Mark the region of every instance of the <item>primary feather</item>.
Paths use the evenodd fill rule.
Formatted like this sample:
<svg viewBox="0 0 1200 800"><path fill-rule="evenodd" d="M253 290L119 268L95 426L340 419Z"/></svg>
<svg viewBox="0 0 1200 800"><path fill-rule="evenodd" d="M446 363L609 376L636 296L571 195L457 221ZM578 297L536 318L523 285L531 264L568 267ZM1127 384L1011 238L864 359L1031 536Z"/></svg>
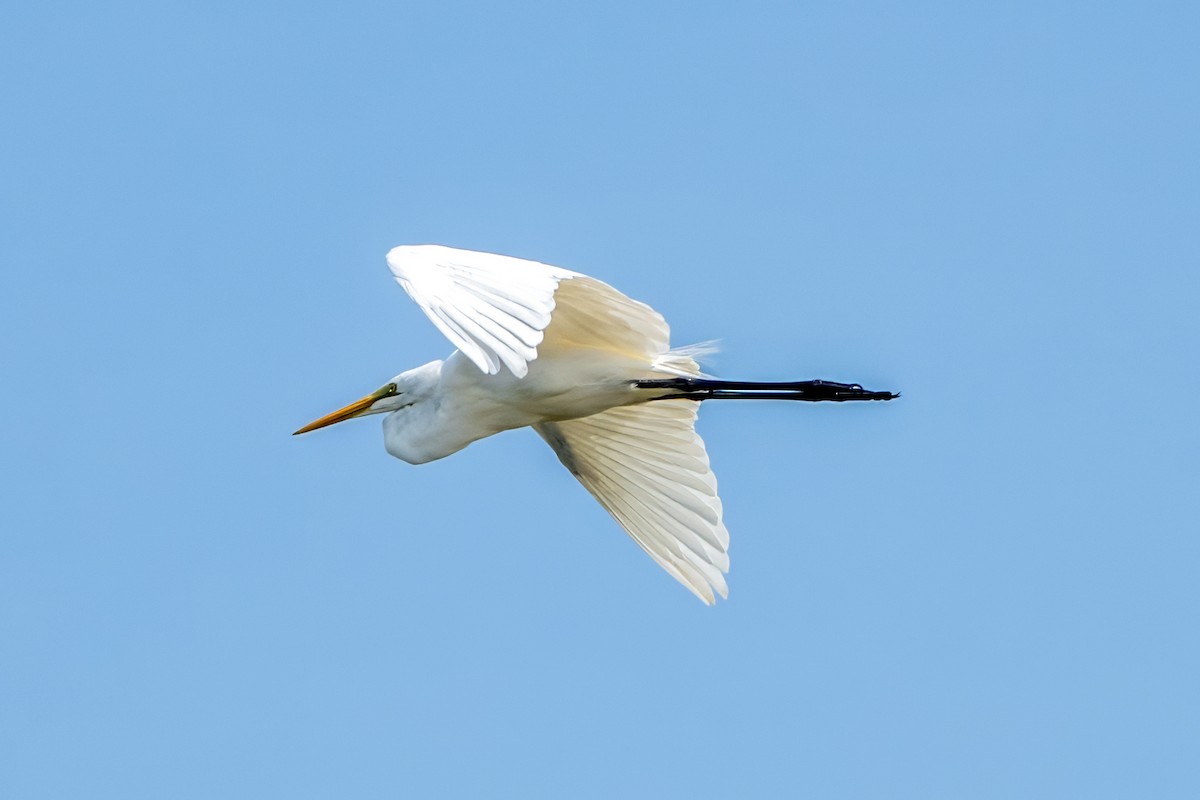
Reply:
<svg viewBox="0 0 1200 800"><path fill-rule="evenodd" d="M549 265L510 257L433 245L395 247L387 254L387 262L396 280L449 340L486 374L496 374L504 364L517 378L526 376L528 362L534 360L555 306L554 294L561 280L576 277L576 273Z"/></svg>
<svg viewBox="0 0 1200 800"><path fill-rule="evenodd" d="M694 429L698 404L688 400L664 400L653 404L619 407L582 419L542 423L532 426L554 450L563 464L658 564L709 605L715 601L713 591L726 598L728 590L722 573L729 570L729 535L722 521L722 506L703 442Z"/></svg>

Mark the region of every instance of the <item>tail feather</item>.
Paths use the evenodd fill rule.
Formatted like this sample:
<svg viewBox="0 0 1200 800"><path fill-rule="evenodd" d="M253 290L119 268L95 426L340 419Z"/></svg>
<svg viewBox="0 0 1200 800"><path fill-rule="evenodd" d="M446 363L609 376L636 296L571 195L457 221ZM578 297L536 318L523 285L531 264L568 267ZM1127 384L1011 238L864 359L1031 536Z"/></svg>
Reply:
<svg viewBox="0 0 1200 800"><path fill-rule="evenodd" d="M699 363L706 357L716 353L719 349L717 340L707 341L673 348L655 358L653 365L654 371L684 377L694 377L711 378L712 376L700 371Z"/></svg>

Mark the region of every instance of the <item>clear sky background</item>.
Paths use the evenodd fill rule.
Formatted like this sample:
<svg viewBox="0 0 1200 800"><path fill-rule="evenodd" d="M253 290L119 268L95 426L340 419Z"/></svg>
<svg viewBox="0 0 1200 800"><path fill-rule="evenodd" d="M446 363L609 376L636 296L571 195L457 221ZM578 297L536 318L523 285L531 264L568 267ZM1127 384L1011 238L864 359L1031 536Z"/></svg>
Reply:
<svg viewBox="0 0 1200 800"><path fill-rule="evenodd" d="M1188 798L1200 797L1200 500L1200 349L1200 14L1195 3L813 4L791 3L37 3L8 4L0 31L0 264L0 415L0 796L7 798L481 797ZM441 462L414 468L386 456L377 418L292 438L294 428L451 349L392 281L382 257L393 244L429 242L508 253L592 273L665 313L677 344L720 337L717 375L758 381L827 377L905 393L890 405L706 404L700 416L733 536L730 601L708 609L651 563L528 430L500 435Z"/></svg>

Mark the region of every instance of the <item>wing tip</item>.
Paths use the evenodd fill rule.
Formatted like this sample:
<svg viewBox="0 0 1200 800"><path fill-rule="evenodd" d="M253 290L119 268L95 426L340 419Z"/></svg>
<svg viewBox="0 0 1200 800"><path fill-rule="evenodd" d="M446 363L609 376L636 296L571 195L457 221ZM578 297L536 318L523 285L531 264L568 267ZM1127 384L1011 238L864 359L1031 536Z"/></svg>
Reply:
<svg viewBox="0 0 1200 800"><path fill-rule="evenodd" d="M717 596L723 601L728 601L728 586L724 580L714 583L707 579L703 581L703 585L696 585L672 575L707 606L717 606Z"/></svg>

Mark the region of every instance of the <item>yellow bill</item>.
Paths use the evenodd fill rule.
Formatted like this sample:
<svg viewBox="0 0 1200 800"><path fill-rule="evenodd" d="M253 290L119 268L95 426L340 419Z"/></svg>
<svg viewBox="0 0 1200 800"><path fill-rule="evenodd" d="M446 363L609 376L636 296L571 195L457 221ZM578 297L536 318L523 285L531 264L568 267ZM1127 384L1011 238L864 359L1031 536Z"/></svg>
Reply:
<svg viewBox="0 0 1200 800"><path fill-rule="evenodd" d="M302 434L352 418L361 414L371 407L376 401L395 392L395 384L390 384L379 390L316 420L295 431L293 435Z"/></svg>

